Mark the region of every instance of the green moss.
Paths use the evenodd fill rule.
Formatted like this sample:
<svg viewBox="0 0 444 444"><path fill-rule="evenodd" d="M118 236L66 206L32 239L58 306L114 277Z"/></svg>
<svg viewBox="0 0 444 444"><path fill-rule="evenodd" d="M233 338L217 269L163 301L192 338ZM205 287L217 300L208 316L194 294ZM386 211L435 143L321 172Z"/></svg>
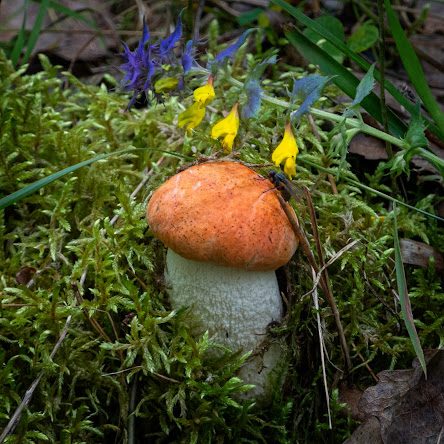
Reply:
<svg viewBox="0 0 444 444"><path fill-rule="evenodd" d="M287 375L283 391L277 386L273 404L263 412L254 409L253 401L235 402L235 394L246 387L234 375L246 357L227 351L217 363L205 357L206 349L215 346L207 336L193 340L182 323L184 312L172 313L162 281L164 249L148 230L145 218L146 204L151 192L168 176L174 174L180 160L166 156L159 168L156 164L163 155L155 150L110 157L84 167L0 212L0 287L2 302L0 317L0 429L4 428L29 386L43 369L45 374L13 434L4 442L13 443L38 442L91 443L128 442L129 437L156 442L340 442L350 431L353 422L340 416L336 392L332 396L334 430L328 432L315 313L309 292L313 284L304 266L307 262L302 252L296 254L288 269L290 287L286 320L275 332L287 349L288 361L280 370ZM37 180L98 155L132 147L165 149L182 154L210 154L209 122L204 122L191 138L174 124L174 119L193 99L169 99L165 105L123 114L128 98L101 87L86 86L70 75L63 76L42 56L43 71L30 77L15 71L2 54L0 58L0 187L3 197ZM391 367L409 367L414 354L392 290L396 288L393 260L393 219L385 204L340 181L335 196L325 174L298 165L298 182L311 188L327 261L352 240L360 240L329 267L330 280L349 344L354 341L351 381L363 387L373 382L358 355L359 351L375 372ZM427 269L406 267L414 315L423 348L443 346L443 294L441 278L432 265ZM279 110L265 104L258 119L244 123L235 145L242 160L254 163L267 163L282 134L284 119ZM341 159L326 157L331 139L319 120L321 143L314 138L308 121L303 117L296 133L302 156L334 170ZM437 222L402 207L397 221L403 236L416 237L442 250L443 232ZM321 313L328 359L339 368L343 361L331 310L321 301ZM422 195L419 187L409 202L431 212L436 198ZM15 276L25 266L39 271L30 287L18 283ZM232 87L212 103L217 109L235 101L238 91ZM49 357L70 314L72 318L68 334L53 360ZM387 187L380 169L366 179L375 189ZM135 199L129 198L149 167L155 171ZM310 237L311 230L305 205L294 205ZM286 85L285 76L266 88L275 93ZM330 387L337 369L327 363L327 374ZM342 174L355 177L347 164ZM382 221L372 219L387 215Z"/></svg>

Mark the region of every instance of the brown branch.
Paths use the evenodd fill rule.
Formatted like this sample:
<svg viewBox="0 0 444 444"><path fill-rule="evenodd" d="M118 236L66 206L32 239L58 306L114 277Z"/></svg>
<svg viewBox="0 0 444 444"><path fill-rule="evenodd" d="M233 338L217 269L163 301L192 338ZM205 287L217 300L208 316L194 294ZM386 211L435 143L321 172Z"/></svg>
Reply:
<svg viewBox="0 0 444 444"><path fill-rule="evenodd" d="M46 28L40 30L40 34L46 33L55 34L68 34L77 35L88 34L92 34L96 36L105 35L103 36L109 35L113 36L117 34L121 36L133 36L142 37L144 31L128 30L118 30L117 32L114 30L102 30L98 31L89 29L68 30L64 29L50 29ZM21 28L5 28L1 31L8 32L17 33L21 31ZM150 31L150 35L153 36L164 37L164 33L156 31Z"/></svg>
<svg viewBox="0 0 444 444"><path fill-rule="evenodd" d="M120 342L119 338L115 325L111 316L109 312L104 310L90 307L85 307L86 310L92 310L101 312L106 314L109 320L114 333L116 338L117 342Z"/></svg>
<svg viewBox="0 0 444 444"><path fill-rule="evenodd" d="M117 340L119 342L117 332L110 316L106 311L87 307L82 307L82 311L90 322L93 327L106 341L111 343L113 342L106 333L95 318L89 316L87 311L88 309L95 310L103 312L107 314L111 322L112 327ZM80 305L85 301L80 293L79 288L76 282L72 280L71 285L73 286L77 302ZM122 363L124 362L123 354L121 350L116 350Z"/></svg>
<svg viewBox="0 0 444 444"><path fill-rule="evenodd" d="M280 194L276 194L282 208L286 215L301 246L306 254L311 266L312 266L317 274L319 273L319 268L317 264L305 234L302 228L301 228L287 202L283 198ZM323 282L319 283L324 291L324 284Z"/></svg>
<svg viewBox="0 0 444 444"><path fill-rule="evenodd" d="M282 197L281 195L277 194L280 204L286 215L312 267L320 278L319 282L334 316L335 321L338 333L347 374L351 369L351 362L346 341L345 336L340 319L340 316L328 281L326 278L324 273L319 274L320 271L305 234L296 219L289 206Z"/></svg>
<svg viewBox="0 0 444 444"><path fill-rule="evenodd" d="M193 35L193 41L197 41L199 37L200 25L203 9L205 4L205 0L199 0L199 3L195 18L194 28Z"/></svg>
<svg viewBox="0 0 444 444"><path fill-rule="evenodd" d="M147 285L134 273L131 269L127 268L127 272L136 279L142 288L146 291L150 290L149 289Z"/></svg>
<svg viewBox="0 0 444 444"><path fill-rule="evenodd" d="M82 310L84 313L86 317L90 322L95 330L108 342L112 342L112 341L104 331L96 319L88 315L86 307L83 307ZM80 293L78 286L76 282L72 281L71 284L73 286L75 293L76 298L78 305L83 305L81 304L85 301Z"/></svg>
<svg viewBox="0 0 444 444"><path fill-rule="evenodd" d="M237 162L239 163L250 168L264 168L272 166L274 166L274 163L253 164L247 163L240 160Z"/></svg>
<svg viewBox="0 0 444 444"><path fill-rule="evenodd" d="M68 68L68 73L72 73L73 68L76 61L87 47L91 44L96 37L94 34L90 39L88 39L71 59L70 64ZM68 79L66 79L65 90L67 86Z"/></svg>
<svg viewBox="0 0 444 444"><path fill-rule="evenodd" d="M173 383L176 384L181 384L181 381L171 378L161 374L154 371L152 371L140 365L140 366L131 367L126 369L115 372L100 375L103 377L121 374L136 369L141 369L146 371L158 377ZM196 388L194 387L189 387L187 388L195 392Z"/></svg>
<svg viewBox="0 0 444 444"><path fill-rule="evenodd" d="M350 372L352 366L347 344L340 317L334 298L330 283L328 272L325 263L322 250L316 216L311 196L307 187L303 187L305 195L307 200L314 237L319 261L324 279L325 286L327 291L326 298L331 308L334 315L336 325L338 330L340 343L343 351L343 355L346 365L346 373Z"/></svg>
<svg viewBox="0 0 444 444"><path fill-rule="evenodd" d="M365 366L377 384L379 381L379 379L374 373L369 365L365 363L365 359L364 358L360 352L358 352L358 355L359 357L365 365ZM356 344L355 346L354 342L351 342L351 346L352 345L354 349L357 349Z"/></svg>

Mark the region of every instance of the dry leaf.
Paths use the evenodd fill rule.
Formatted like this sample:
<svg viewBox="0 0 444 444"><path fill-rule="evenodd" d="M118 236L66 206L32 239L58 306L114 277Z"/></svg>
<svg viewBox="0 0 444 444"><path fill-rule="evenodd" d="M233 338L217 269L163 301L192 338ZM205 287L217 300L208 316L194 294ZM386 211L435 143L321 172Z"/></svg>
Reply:
<svg viewBox="0 0 444 444"><path fill-rule="evenodd" d="M363 391L356 387L348 387L347 381L342 381L339 386L339 395L338 400L341 404L345 402L346 406L340 412L347 416L349 410L352 419L358 421L364 421L366 417L363 413L358 410L358 405L363 393Z"/></svg>
<svg viewBox="0 0 444 444"><path fill-rule="evenodd" d="M368 418L353 434L345 443L350 444L377 442L369 440L368 435L377 436L379 431L383 444L436 444L443 433L444 427L444 350L433 350L425 352L429 379L425 380L420 363L416 358L413 362L413 369L405 370L384 371L378 374L379 383L365 391L359 403L359 408ZM363 430L367 433L367 440L365 436Z"/></svg>
<svg viewBox="0 0 444 444"><path fill-rule="evenodd" d="M379 420L374 416L372 416L368 419L360 426L355 431L343 444L384 444L384 443L381 437L380 426Z"/></svg>
<svg viewBox="0 0 444 444"><path fill-rule="evenodd" d="M375 137L363 133L359 133L351 139L348 150L351 153L357 154L362 156L366 159L371 160L386 160L387 156L385 142Z"/></svg>
<svg viewBox="0 0 444 444"><path fill-rule="evenodd" d="M443 255L432 247L424 243L416 241L409 239L400 239L400 244L402 255L403 263L425 267L429 267L429 259L432 255L435 260L435 269L438 271L444 271L444 260Z"/></svg>
<svg viewBox="0 0 444 444"><path fill-rule="evenodd" d="M17 284L21 284L26 285L33 277L36 272L36 269L32 267L27 266L23 266L16 274L16 280Z"/></svg>

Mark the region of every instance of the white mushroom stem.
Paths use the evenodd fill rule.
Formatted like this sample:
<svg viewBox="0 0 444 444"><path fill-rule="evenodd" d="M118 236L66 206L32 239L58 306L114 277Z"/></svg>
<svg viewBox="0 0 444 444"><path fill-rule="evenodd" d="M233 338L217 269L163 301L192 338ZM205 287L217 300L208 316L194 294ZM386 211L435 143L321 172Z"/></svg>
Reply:
<svg viewBox="0 0 444 444"><path fill-rule="evenodd" d="M244 353L257 348L266 337L268 325L274 321L280 322L282 318L283 308L275 271L247 271L235 268L225 267L184 259L169 249L167 255L167 269L165 276L173 309L177 310L185 306L191 308L189 325L194 336L198 337L208 330L213 340L226 346L234 351L242 348ZM260 401L268 400L271 394L270 374L277 363L282 360L282 351L277 344L272 344L265 352L249 360L239 372L239 376L248 384L255 384L256 388L246 392L246 397L253 397Z"/></svg>

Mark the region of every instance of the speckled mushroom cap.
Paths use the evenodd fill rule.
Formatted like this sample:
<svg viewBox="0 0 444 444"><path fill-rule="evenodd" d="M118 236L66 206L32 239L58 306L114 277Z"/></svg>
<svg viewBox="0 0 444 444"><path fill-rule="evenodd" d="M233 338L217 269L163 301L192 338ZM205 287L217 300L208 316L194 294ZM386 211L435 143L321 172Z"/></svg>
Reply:
<svg viewBox="0 0 444 444"><path fill-rule="evenodd" d="M278 201L275 191L266 191L273 188L272 183L249 168L238 163L225 161L200 164L189 168L171 178L155 191L148 205L147 214L148 223L154 235L173 251L186 259L219 265L258 271L274 270L287 263L295 252L298 243L290 224Z"/></svg>

